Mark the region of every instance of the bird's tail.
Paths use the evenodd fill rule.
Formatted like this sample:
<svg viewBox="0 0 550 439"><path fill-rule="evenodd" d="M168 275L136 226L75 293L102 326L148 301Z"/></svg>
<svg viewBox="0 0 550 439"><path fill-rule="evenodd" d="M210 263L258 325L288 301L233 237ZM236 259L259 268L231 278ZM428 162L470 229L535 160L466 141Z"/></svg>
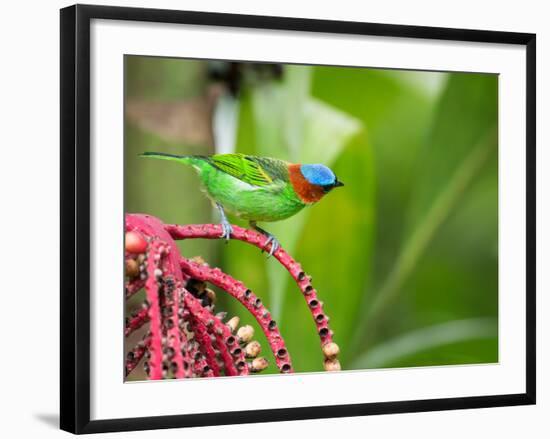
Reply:
<svg viewBox="0 0 550 439"><path fill-rule="evenodd" d="M145 152L139 155L141 157L158 159L175 161L180 163L193 165L198 161L202 161L207 159L207 156L193 155L177 155L165 153L155 152Z"/></svg>

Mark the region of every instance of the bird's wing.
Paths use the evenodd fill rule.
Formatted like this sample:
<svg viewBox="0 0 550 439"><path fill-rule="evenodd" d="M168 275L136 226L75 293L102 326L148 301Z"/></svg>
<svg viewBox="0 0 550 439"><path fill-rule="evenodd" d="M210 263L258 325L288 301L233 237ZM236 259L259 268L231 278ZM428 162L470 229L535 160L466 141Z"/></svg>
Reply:
<svg viewBox="0 0 550 439"><path fill-rule="evenodd" d="M242 181L255 186L265 186L270 185L278 180L283 180L284 172L288 172L284 167L284 162L273 159L262 158L236 153L234 154L219 154L210 156L211 163L220 170Z"/></svg>

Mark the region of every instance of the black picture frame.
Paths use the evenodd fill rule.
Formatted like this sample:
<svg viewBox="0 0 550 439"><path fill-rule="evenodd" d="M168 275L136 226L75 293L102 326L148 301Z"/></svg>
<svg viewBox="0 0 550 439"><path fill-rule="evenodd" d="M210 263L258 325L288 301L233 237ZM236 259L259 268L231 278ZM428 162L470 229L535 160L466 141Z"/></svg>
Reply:
<svg viewBox="0 0 550 439"><path fill-rule="evenodd" d="M61 305L61 350L60 423L61 429L77 434L197 426L369 415L534 404L536 399L535 304L535 208L535 150L536 34L338 21L150 9L101 6L75 5L61 10L60 30L61 132ZM230 412L99 420L90 420L90 143L90 23L92 19L121 20L315 32L511 44L526 46L526 145L527 149L526 270L526 392L518 394L324 406Z"/></svg>

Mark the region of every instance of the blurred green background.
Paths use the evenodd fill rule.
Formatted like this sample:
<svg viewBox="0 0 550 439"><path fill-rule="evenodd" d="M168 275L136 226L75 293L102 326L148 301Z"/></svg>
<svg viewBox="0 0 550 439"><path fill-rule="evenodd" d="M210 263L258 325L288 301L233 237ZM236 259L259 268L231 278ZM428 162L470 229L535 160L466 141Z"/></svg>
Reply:
<svg viewBox="0 0 550 439"><path fill-rule="evenodd" d="M275 157L298 163L322 163L331 167L346 186L334 191L316 205L283 222L260 225L277 236L283 246L313 278L341 351L342 369L356 369L498 362L498 155L497 140L498 76L486 74L402 71L362 68L244 63L125 56L125 211L153 214L166 223L217 223L220 219L200 189L194 170L174 163L139 159L137 154L149 150L180 154L238 152ZM254 247L237 241L188 240L179 246L185 256L200 256L243 282L260 296L278 322L297 372L322 371L322 355L314 324L301 294L285 270ZM264 349L268 346L257 324L238 302L218 291L217 311L225 310L255 327L257 336ZM138 296L127 305L131 309L142 297ZM231 223L247 225L231 217ZM272 365L267 372L278 372Z"/></svg>

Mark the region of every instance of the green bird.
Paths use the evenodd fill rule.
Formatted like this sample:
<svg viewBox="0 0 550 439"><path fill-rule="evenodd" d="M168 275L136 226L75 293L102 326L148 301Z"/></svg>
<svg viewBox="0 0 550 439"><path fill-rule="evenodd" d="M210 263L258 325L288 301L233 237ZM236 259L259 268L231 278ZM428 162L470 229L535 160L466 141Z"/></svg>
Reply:
<svg viewBox="0 0 550 439"><path fill-rule="evenodd" d="M145 152L140 156L158 159L169 160L194 167L198 172L204 191L217 207L220 213L223 231L222 238L229 239L233 230L225 214L226 210L239 218L249 221L250 226L267 237L264 249L271 243L270 256L280 247L279 241L271 234L258 226L256 222L273 222L283 220L296 214L304 208L317 202L334 188L343 186L331 169L321 164L294 164L278 159L240 154L188 155L182 156L153 152Z"/></svg>

